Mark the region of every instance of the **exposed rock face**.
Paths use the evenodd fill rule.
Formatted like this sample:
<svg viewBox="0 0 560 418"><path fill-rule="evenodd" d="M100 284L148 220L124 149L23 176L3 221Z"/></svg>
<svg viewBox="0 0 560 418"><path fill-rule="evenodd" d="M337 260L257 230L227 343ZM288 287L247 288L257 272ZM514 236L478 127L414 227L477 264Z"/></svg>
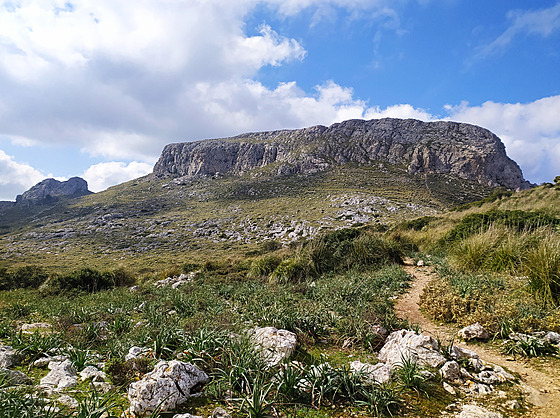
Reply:
<svg viewBox="0 0 560 418"><path fill-rule="evenodd" d="M22 194L17 196L16 201L16 205L20 205L47 204L56 202L60 197L79 197L93 193L88 190L88 186L86 181L79 177L73 177L68 180L63 182L51 178L46 179L37 184Z"/></svg>
<svg viewBox="0 0 560 418"><path fill-rule="evenodd" d="M317 126L303 129L244 134L236 137L166 145L153 173L158 176L174 175L192 177L222 174L243 174L250 170L264 167L274 175L311 173L325 170L330 167L347 163L367 165L380 161L406 166L409 174L435 173L440 174L449 174L493 187L502 186L513 189L530 187L530 183L525 180L518 165L507 157L504 145L498 137L486 129L468 124L452 122L426 122L388 118L376 120L351 120L325 127Z"/></svg>

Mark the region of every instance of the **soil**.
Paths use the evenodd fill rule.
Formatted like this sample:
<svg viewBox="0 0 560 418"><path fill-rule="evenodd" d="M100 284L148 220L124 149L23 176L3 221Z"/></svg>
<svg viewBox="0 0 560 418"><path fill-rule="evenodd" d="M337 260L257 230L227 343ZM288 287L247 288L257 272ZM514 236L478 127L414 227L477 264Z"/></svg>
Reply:
<svg viewBox="0 0 560 418"><path fill-rule="evenodd" d="M528 362L519 358L515 359L506 356L487 344L473 343L458 341L456 337L458 329L450 325L436 324L424 315L419 308L420 296L424 288L431 280L436 279L437 275L431 266L417 267L412 260L406 260L404 268L413 278L410 291L402 295L398 300L396 306L397 315L403 319L407 318L411 324L418 324L423 332L436 337L443 341L450 341L454 338L454 344L474 351L485 361L499 365L504 367L520 376L522 387L526 394L527 401L533 405L529 413L530 417L551 418L560 417L560 378L557 367L544 366L544 370L537 370L539 363L535 361Z"/></svg>

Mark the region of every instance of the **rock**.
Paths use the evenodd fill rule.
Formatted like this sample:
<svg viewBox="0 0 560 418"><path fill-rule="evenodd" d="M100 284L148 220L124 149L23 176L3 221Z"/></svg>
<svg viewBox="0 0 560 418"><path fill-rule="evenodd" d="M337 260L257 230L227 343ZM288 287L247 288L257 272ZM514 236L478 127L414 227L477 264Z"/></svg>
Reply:
<svg viewBox="0 0 560 418"><path fill-rule="evenodd" d="M280 330L273 327L265 327L263 328L257 328L252 332L251 339L261 354L264 360L269 367L272 367L278 364L285 358L289 358L295 350L297 343L297 339L295 334L289 331L280 329Z"/></svg>
<svg viewBox="0 0 560 418"><path fill-rule="evenodd" d="M20 371L14 370L4 369L0 369L0 377L4 378L6 384L15 386L18 385L23 385L31 383L33 381L26 374Z"/></svg>
<svg viewBox="0 0 560 418"><path fill-rule="evenodd" d="M447 360L438 352L438 343L432 337L421 334L417 334L413 331L403 329L390 334L378 355L379 360L386 363L391 367L395 364L401 363L403 359L411 358L417 361L419 365L424 366L438 367L444 364Z"/></svg>
<svg viewBox="0 0 560 418"><path fill-rule="evenodd" d="M32 334L36 331L43 330L50 330L52 327L52 325L47 323L33 323L29 324L23 324L21 328L22 333L28 334Z"/></svg>
<svg viewBox="0 0 560 418"><path fill-rule="evenodd" d="M140 357L145 357L147 353L149 353L150 349L144 347L140 347L134 346L130 348L128 353L125 357L125 361L131 360Z"/></svg>
<svg viewBox="0 0 560 418"><path fill-rule="evenodd" d="M459 364L455 361L449 361L444 364L440 370L441 375L445 380L452 381L461 381L461 372Z"/></svg>
<svg viewBox="0 0 560 418"><path fill-rule="evenodd" d="M506 381L505 377L493 371L490 371L486 370L488 371L483 371L479 373L477 377L476 377L478 381L488 385L492 385L502 383Z"/></svg>
<svg viewBox="0 0 560 418"><path fill-rule="evenodd" d="M453 395L456 395L456 390L451 385L446 382L443 382L443 389L447 392Z"/></svg>
<svg viewBox="0 0 560 418"><path fill-rule="evenodd" d="M461 412L457 415L457 418L502 418L501 414L497 412L492 412L484 408L477 405L467 404L469 405L463 405Z"/></svg>
<svg viewBox="0 0 560 418"><path fill-rule="evenodd" d="M199 395L203 385L209 381L209 377L203 372L193 365L188 363L173 360L169 362L160 361L152 371L144 376L142 380L132 383L128 390L128 398L130 402L129 413L134 414L141 415L155 410L160 405L161 412L171 411L187 401L190 397Z"/></svg>
<svg viewBox="0 0 560 418"><path fill-rule="evenodd" d="M204 418L201 416L195 416L188 413L184 413L186 414L176 414L171 418Z"/></svg>
<svg viewBox="0 0 560 418"><path fill-rule="evenodd" d="M57 400L59 403L67 406L73 409L79 408L78 407L78 401L74 398L66 394L62 394Z"/></svg>
<svg viewBox="0 0 560 418"><path fill-rule="evenodd" d="M467 392L471 394L478 394L483 395L491 393L493 390L491 387L485 384L472 381L473 380L468 380L466 383L467 388L466 389Z"/></svg>
<svg viewBox="0 0 560 418"><path fill-rule="evenodd" d="M212 418L231 418L231 416L227 411L220 407L219 407L215 409L214 410L212 414Z"/></svg>
<svg viewBox="0 0 560 418"><path fill-rule="evenodd" d="M419 260L416 265L418 266L416 267L422 267L424 266L424 262L423 260Z"/></svg>
<svg viewBox="0 0 560 418"><path fill-rule="evenodd" d="M494 372L502 379L505 381L515 380L515 377L500 366L496 365L493 368Z"/></svg>
<svg viewBox="0 0 560 418"><path fill-rule="evenodd" d="M373 325L371 328L371 330L372 334L377 335L381 336L379 337L384 337L388 335L389 333L389 332L386 328L381 325Z"/></svg>
<svg viewBox="0 0 560 418"><path fill-rule="evenodd" d="M48 366L52 361L62 362L69 359L67 358L69 357L62 355L57 355L59 356L47 357L42 357L38 359L33 363L35 367L41 368L44 367Z"/></svg>
<svg viewBox="0 0 560 418"><path fill-rule="evenodd" d="M87 182L83 179L78 177L73 177L66 181L61 182L52 178L45 179L22 194L16 197L16 206L43 205L56 203L61 197L70 198L83 196L93 193L88 190Z"/></svg>
<svg viewBox="0 0 560 418"><path fill-rule="evenodd" d="M350 370L355 373L362 373L368 382L386 383L391 380L391 368L384 363L380 363L373 365L367 363L363 363L359 361L354 361L350 363Z"/></svg>
<svg viewBox="0 0 560 418"><path fill-rule="evenodd" d="M93 381L92 383L94 387L98 392L103 393L107 393L113 390L114 388L115 387L111 384L107 382L99 382Z"/></svg>
<svg viewBox="0 0 560 418"><path fill-rule="evenodd" d="M486 329L484 329L478 322L468 326L458 331L458 336L467 341L474 339L480 340L484 340L489 339L490 335Z"/></svg>
<svg viewBox="0 0 560 418"><path fill-rule="evenodd" d="M48 366L50 371L45 377L41 379L41 385L57 389L71 388L77 385L78 382L77 377L78 377L69 359L61 362L55 361L51 361Z"/></svg>
<svg viewBox="0 0 560 418"><path fill-rule="evenodd" d="M547 343L556 345L560 345L560 334L555 332L547 332L542 338L543 341Z"/></svg>
<svg viewBox="0 0 560 418"><path fill-rule="evenodd" d="M106 374L102 371L93 366L89 366L85 368L79 373L82 380L85 380L90 379L94 382L104 382L106 379Z"/></svg>
<svg viewBox="0 0 560 418"><path fill-rule="evenodd" d="M456 360L469 359L478 359L479 357L477 353L471 350L457 346L458 345L454 345L449 349L449 353L452 358Z"/></svg>
<svg viewBox="0 0 560 418"><path fill-rule="evenodd" d="M6 369L13 366L18 364L19 357L14 349L10 346L0 345L0 369Z"/></svg>
<svg viewBox="0 0 560 418"><path fill-rule="evenodd" d="M166 145L152 172L158 177L181 176L186 180L198 177L214 177L218 172L224 175L242 175L253 169L270 167L273 174L279 175L316 173L332 167L348 163L373 165L381 160L406 167L409 174L447 174L477 182L486 186L503 186L510 189L526 189L532 185L525 180L518 165L507 157L504 146L499 138L486 129L464 123L448 122L423 122L411 119L394 119L387 118L374 120L350 120L328 126L317 126L301 129L243 134L233 138L207 140Z"/></svg>

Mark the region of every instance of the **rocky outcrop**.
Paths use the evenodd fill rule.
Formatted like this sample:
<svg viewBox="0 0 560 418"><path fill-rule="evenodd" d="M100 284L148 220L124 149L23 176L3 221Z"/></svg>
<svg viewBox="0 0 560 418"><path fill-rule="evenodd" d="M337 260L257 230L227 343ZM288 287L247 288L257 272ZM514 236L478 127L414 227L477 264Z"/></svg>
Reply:
<svg viewBox="0 0 560 418"><path fill-rule="evenodd" d="M16 196L16 206L26 206L40 204L48 204L57 202L61 198L70 198L83 196L93 193L88 190L88 185L86 181L79 177L73 177L68 180L62 182L52 178L46 179L32 187L21 195Z"/></svg>
<svg viewBox="0 0 560 418"><path fill-rule="evenodd" d="M243 134L236 137L167 145L154 168L155 176L181 176L192 177L222 174L240 175L256 169L263 169L274 175L315 173L334 166L348 163L369 165L379 161L406 167L409 174L449 174L493 187L502 186L511 189L522 189L530 187L530 183L525 180L518 165L507 157L504 145L498 137L486 129L468 124L452 122L425 122L409 119L380 119L376 120L351 120L331 125L330 127L318 126L302 129Z"/></svg>

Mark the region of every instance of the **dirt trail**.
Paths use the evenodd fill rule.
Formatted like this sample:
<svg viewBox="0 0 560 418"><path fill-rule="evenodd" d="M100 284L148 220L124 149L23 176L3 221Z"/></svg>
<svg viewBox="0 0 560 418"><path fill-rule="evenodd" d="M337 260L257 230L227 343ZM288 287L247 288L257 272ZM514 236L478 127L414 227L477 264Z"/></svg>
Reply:
<svg viewBox="0 0 560 418"><path fill-rule="evenodd" d="M528 400L535 406L530 412L530 417L553 418L560 417L560 371L551 369L548 374L537 370L521 360L513 361L491 347L484 347L455 340L454 344L475 351L483 360L503 366L521 376L523 389L527 392ZM424 287L437 275L430 266L416 267L411 260L407 260L404 270L414 277L410 291L399 298L396 305L397 316L404 319L408 318L411 323L419 324L424 333L428 333L434 337L438 336L443 341L449 341L457 334L457 327L437 325L423 315L419 308L419 300Z"/></svg>

